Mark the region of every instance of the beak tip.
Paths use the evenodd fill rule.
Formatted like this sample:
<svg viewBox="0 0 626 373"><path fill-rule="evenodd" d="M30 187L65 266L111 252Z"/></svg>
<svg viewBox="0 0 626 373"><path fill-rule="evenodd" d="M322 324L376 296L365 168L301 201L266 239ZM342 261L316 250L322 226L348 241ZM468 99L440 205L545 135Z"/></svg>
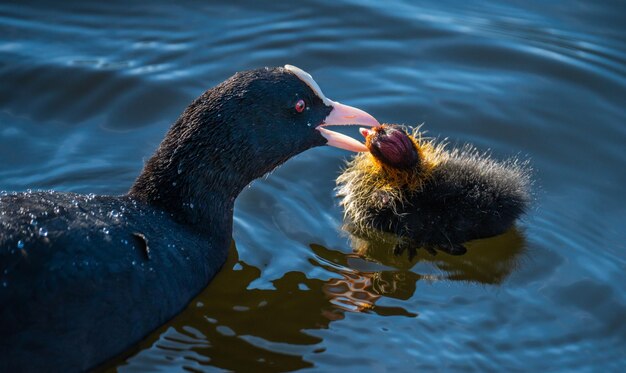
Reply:
<svg viewBox="0 0 626 373"><path fill-rule="evenodd" d="M327 141L327 145L336 147L355 152L368 152L369 150L364 144L352 138L342 134L325 129L324 126L341 125L357 125L371 127L377 127L381 125L375 118L368 113L360 109L349 106L336 102L332 102L332 109L329 115L325 118L324 123L316 128ZM365 136L364 132L360 132Z"/></svg>

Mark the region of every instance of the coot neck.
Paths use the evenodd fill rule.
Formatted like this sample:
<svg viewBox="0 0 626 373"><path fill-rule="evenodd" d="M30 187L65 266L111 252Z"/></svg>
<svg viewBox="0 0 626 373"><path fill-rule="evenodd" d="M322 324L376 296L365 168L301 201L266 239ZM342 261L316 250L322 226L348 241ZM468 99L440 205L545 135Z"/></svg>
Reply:
<svg viewBox="0 0 626 373"><path fill-rule="evenodd" d="M205 111L199 112L194 109L203 96L191 105L171 128L155 153L146 163L143 170L130 190L129 195L144 202L169 212L175 220L205 234L212 234L217 230L231 232L234 202L240 191L259 175L247 175L246 170L241 167L247 156L239 149L238 138L227 132L230 127L220 122L222 116L217 112Z"/></svg>
<svg viewBox="0 0 626 373"><path fill-rule="evenodd" d="M175 156L162 172L155 173L150 170L149 165L159 162L155 158L164 155L156 153L146 166L129 193L132 197L164 210L172 215L175 220L182 224L187 225L202 233L210 233L217 229L231 231L234 202L242 187L239 183L224 175L222 171L215 169L214 165L200 163L195 165L188 165L192 170L183 171L186 162L182 160L176 162Z"/></svg>

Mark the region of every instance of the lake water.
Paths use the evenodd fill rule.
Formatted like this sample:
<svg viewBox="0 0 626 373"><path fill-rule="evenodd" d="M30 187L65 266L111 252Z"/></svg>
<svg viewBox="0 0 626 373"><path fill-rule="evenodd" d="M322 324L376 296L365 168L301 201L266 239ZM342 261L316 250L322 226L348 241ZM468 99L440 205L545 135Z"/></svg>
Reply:
<svg viewBox="0 0 626 373"><path fill-rule="evenodd" d="M244 371L312 369L319 371L503 370L619 371L626 366L626 4L619 1L482 2L479 6L456 0L414 3L406 1L228 2L224 4L149 2L4 2L0 3L0 190L50 189L107 194L124 194L169 127L192 98L242 69L293 64L311 72L328 97L367 110L381 121L425 126L430 135L448 138L451 145L471 142L501 158L513 155L531 159L536 181L534 206L515 229L502 236L469 244L469 254L459 257L421 253L414 261L390 255L389 237L374 241L352 237L342 229L342 211L333 195L334 181L350 153L327 147L315 148L293 159L266 178L253 183L237 200L231 257L219 275L182 313L104 369L124 371Z"/></svg>

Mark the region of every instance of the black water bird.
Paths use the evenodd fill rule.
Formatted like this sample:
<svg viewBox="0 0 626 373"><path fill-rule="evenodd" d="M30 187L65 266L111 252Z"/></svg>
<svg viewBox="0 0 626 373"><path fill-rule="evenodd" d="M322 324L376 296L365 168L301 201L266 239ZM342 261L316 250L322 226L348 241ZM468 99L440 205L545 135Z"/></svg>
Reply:
<svg viewBox="0 0 626 373"><path fill-rule="evenodd" d="M0 198L0 371L80 371L89 369L120 353L177 314L204 288L224 263L231 240L234 201L241 190L253 180L269 172L293 156L312 147L326 144L353 150L364 150L362 143L329 130L325 126L356 124L375 126L379 123L366 112L327 99L310 75L296 67L287 65L283 68L266 68L238 73L194 100L171 127L155 153L149 160L126 196L101 196L54 192L1 193Z"/></svg>
<svg viewBox="0 0 626 373"><path fill-rule="evenodd" d="M468 145L448 151L443 144L422 138L417 130L411 135L399 126L385 125L371 129L361 129L370 153L357 154L337 180L338 190L348 223L358 230L376 229L393 233L405 238L395 251L398 255L407 248L412 259L418 248L423 247L433 254L436 248L455 255L465 254L466 249L462 244L471 240L498 235L507 231L528 208L531 201L531 178L528 163L514 158L504 161L498 161Z"/></svg>

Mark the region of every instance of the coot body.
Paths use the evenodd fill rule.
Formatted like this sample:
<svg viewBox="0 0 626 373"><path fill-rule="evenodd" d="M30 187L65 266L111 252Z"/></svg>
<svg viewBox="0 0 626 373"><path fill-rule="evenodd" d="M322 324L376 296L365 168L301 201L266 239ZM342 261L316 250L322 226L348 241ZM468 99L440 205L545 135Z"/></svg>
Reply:
<svg viewBox="0 0 626 373"><path fill-rule="evenodd" d="M254 179L264 175L291 157L312 147L326 144L359 150L364 145L324 128L330 125L358 124L375 126L379 123L365 112L327 99L308 73L288 65L283 68L267 68L241 72L203 94L191 104L171 127L157 150L147 164L126 196L100 196L53 192L2 193L0 199L0 371L81 371L89 369L120 353L181 311L208 283L225 261L231 238L234 201L239 192Z"/></svg>
<svg viewBox="0 0 626 373"><path fill-rule="evenodd" d="M0 262L4 271L3 287L0 291L1 371L83 371L119 352L180 312L191 298L213 277L225 260L227 247L231 239L228 220L221 220L222 226L209 234L199 234L186 225L177 223L166 211L129 197L89 196L70 193L37 192L3 195L0 200L3 217Z"/></svg>

